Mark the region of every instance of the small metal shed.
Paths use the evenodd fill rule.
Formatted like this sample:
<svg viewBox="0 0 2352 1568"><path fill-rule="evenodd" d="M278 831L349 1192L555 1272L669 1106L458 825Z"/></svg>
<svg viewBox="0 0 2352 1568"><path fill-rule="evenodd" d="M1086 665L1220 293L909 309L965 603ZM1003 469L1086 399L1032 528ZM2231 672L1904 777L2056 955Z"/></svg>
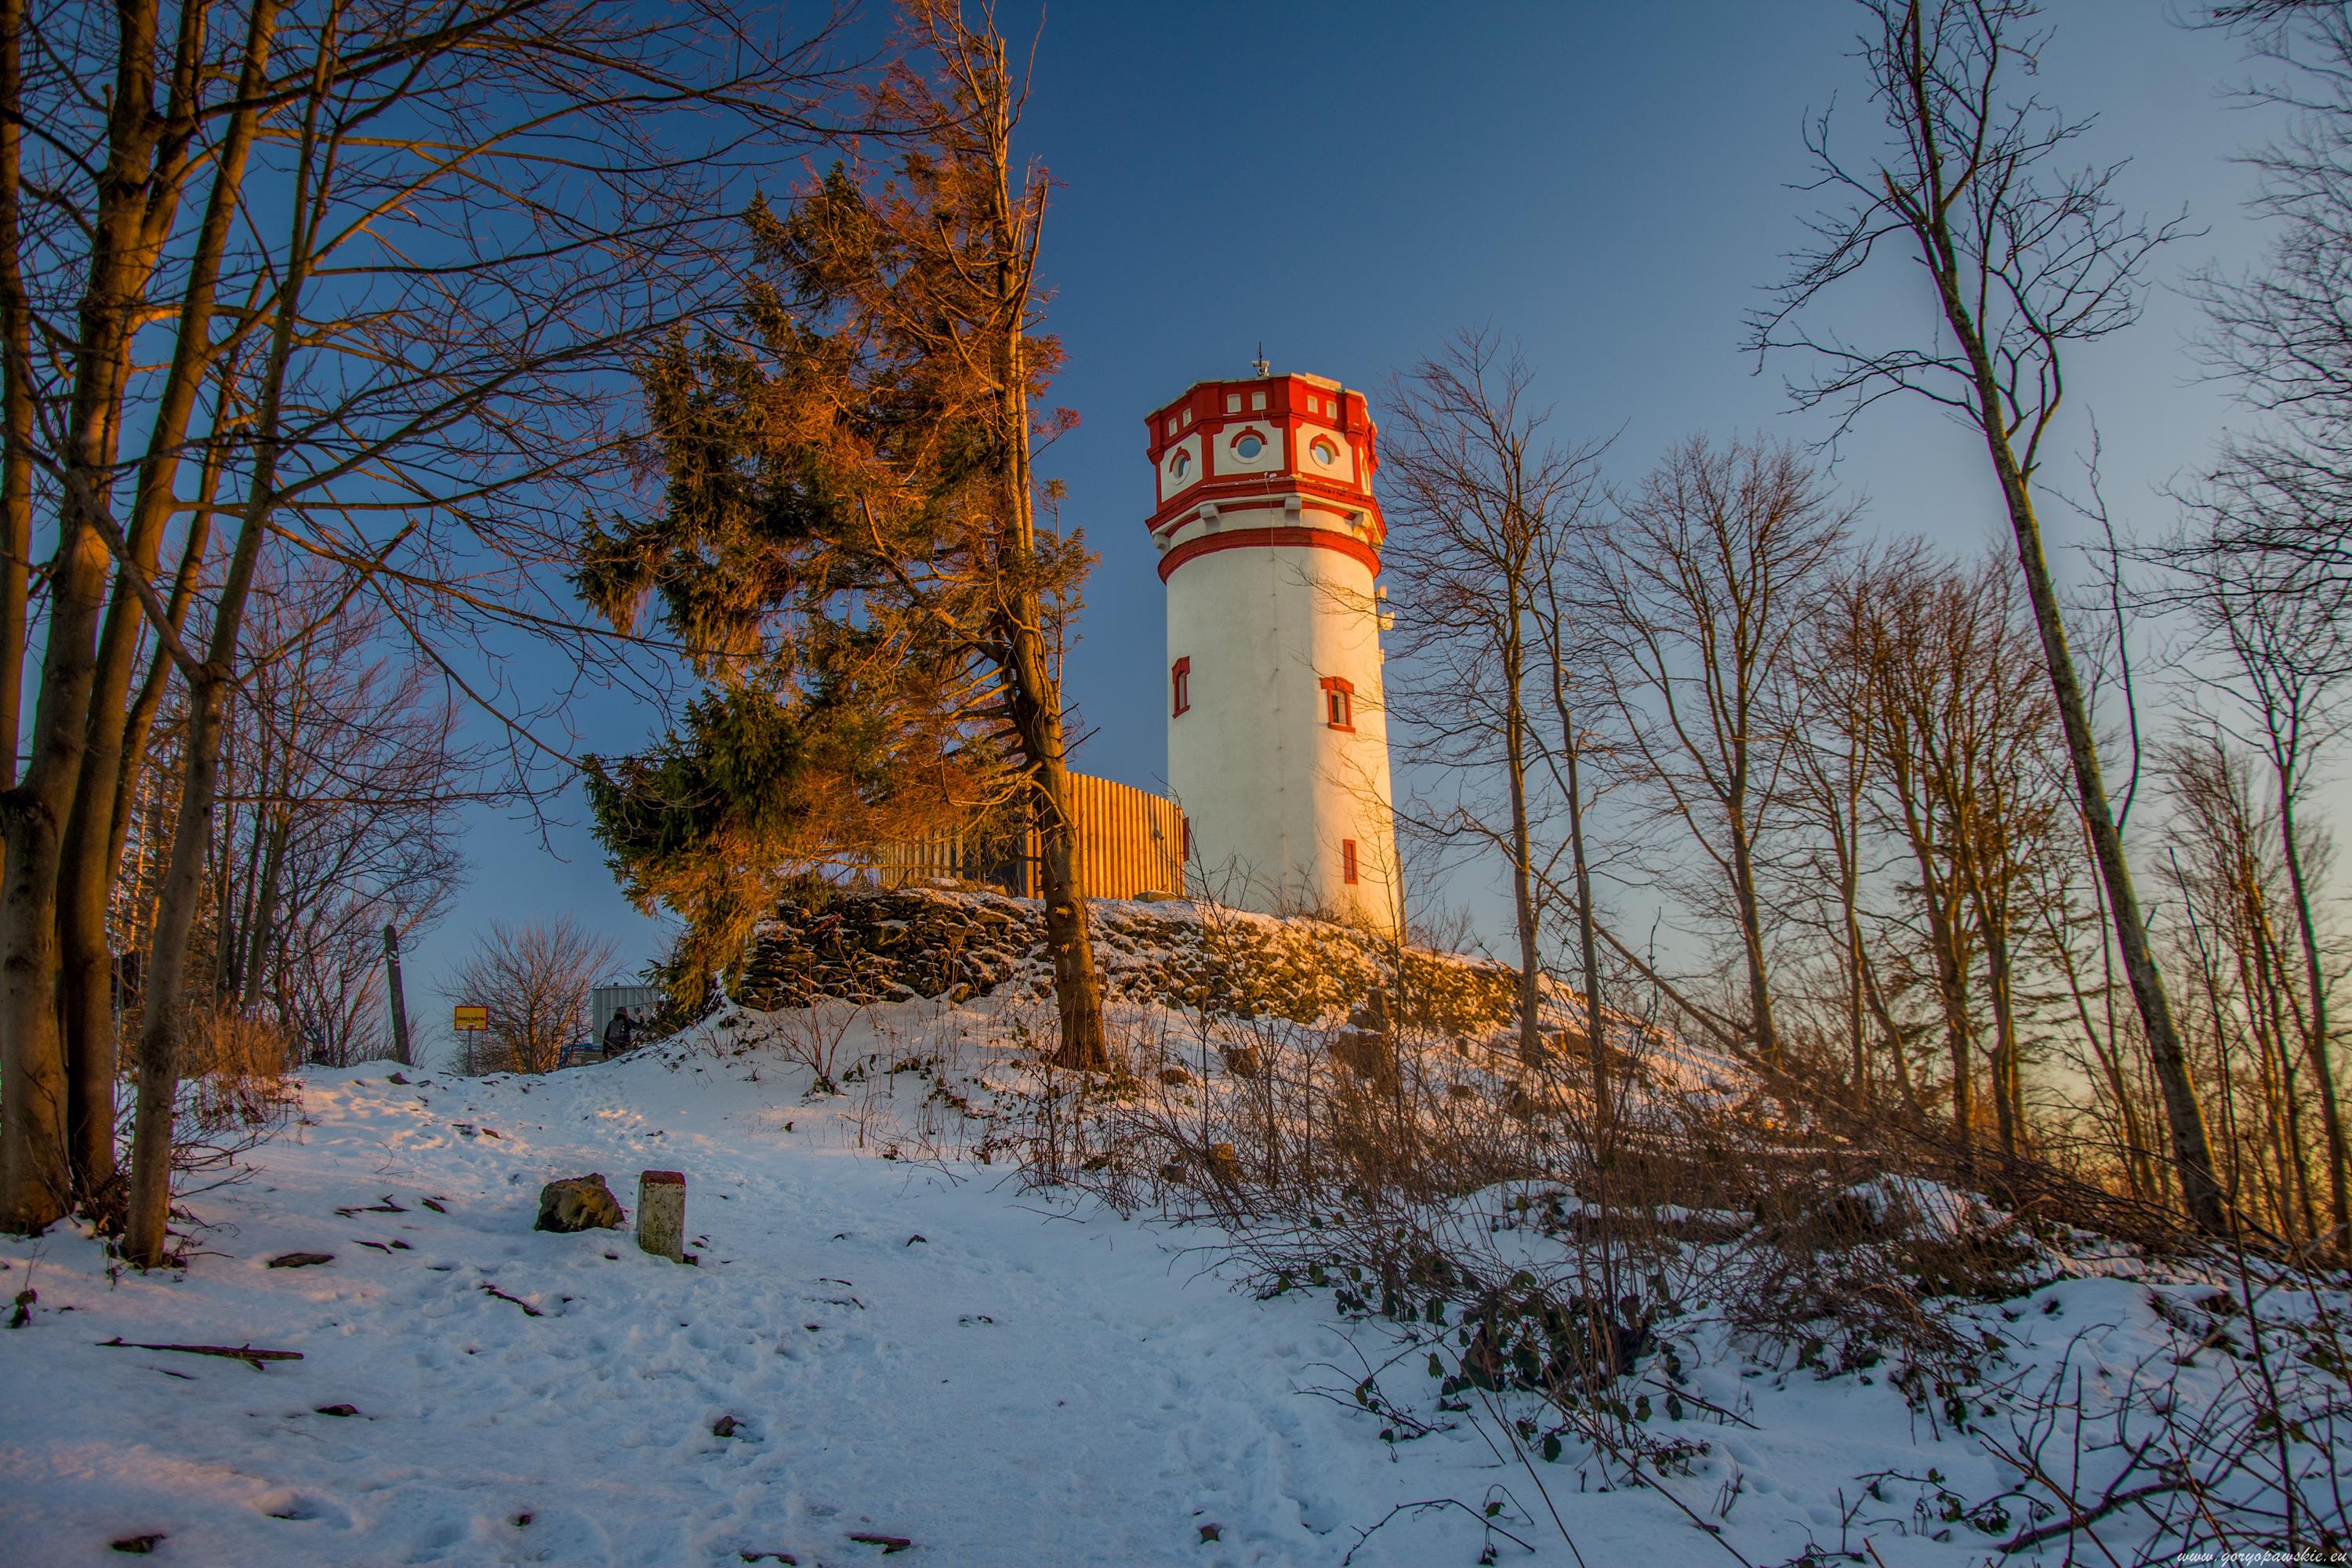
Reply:
<svg viewBox="0 0 2352 1568"><path fill-rule="evenodd" d="M648 1024L661 1012L664 997L659 987L643 984L615 984L596 985L592 992L592 1041L601 1046L606 1026L620 1008L627 1007L641 1026Z"/></svg>

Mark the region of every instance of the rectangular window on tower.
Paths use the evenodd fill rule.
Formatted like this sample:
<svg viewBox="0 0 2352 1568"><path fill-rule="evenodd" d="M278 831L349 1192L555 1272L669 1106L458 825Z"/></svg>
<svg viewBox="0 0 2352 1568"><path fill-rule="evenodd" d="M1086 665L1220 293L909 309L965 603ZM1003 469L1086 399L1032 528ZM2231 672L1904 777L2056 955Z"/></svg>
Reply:
<svg viewBox="0 0 2352 1568"><path fill-rule="evenodd" d="M1171 668L1171 717L1182 715L1189 708L1189 680L1191 667L1189 657L1176 660Z"/></svg>
<svg viewBox="0 0 2352 1568"><path fill-rule="evenodd" d="M1357 841L1350 839L1343 839L1340 845L1343 882L1349 885L1355 885L1359 882Z"/></svg>
<svg viewBox="0 0 2352 1568"><path fill-rule="evenodd" d="M1330 729L1352 731L1352 683L1344 678L1323 678L1319 682L1325 696L1327 724Z"/></svg>

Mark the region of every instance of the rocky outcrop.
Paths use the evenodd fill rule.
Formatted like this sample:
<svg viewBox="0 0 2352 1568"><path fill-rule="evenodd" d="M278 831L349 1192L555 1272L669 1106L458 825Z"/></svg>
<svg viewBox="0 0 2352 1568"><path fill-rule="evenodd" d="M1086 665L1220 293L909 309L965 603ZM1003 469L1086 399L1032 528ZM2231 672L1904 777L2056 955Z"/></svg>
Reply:
<svg viewBox="0 0 2352 1568"><path fill-rule="evenodd" d="M1041 998L1051 993L1039 904L983 892L909 888L892 891L842 890L784 904L761 929L742 965L727 978L734 999L761 1011L802 1005L819 996L867 1003L935 997L957 1003L1003 990ZM1397 950L1381 939L1328 921L1203 909L1187 901L1140 903L1099 900L1091 905L1095 947L1110 997L1244 1018L1275 1016L1310 1026L1350 1020L1377 1026L1377 999L1393 991ZM1483 1036L1511 1016L1516 980L1508 969L1483 961L1408 948L1402 955L1406 1024L1453 1035Z"/></svg>

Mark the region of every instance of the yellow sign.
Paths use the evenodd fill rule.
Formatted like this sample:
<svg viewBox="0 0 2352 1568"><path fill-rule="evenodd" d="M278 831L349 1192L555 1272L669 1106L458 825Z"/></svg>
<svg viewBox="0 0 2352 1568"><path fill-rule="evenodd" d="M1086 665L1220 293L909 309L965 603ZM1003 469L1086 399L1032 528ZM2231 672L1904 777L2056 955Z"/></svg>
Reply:
<svg viewBox="0 0 2352 1568"><path fill-rule="evenodd" d="M454 1028L458 1031L486 1031L488 1027L488 1010L486 1006L471 1005L457 1005L454 1009Z"/></svg>

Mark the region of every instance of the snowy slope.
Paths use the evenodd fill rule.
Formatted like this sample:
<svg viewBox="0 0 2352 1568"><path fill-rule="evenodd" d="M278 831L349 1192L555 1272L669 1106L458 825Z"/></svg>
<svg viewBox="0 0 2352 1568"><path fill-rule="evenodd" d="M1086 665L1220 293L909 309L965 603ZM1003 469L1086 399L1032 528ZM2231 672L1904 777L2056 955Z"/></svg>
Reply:
<svg viewBox="0 0 2352 1568"><path fill-rule="evenodd" d="M541 1079L390 1084L383 1068L312 1074L300 1091L306 1124L257 1152L253 1178L200 1197L201 1251L185 1275L111 1276L99 1245L71 1233L0 1243L0 1292L38 1292L27 1326L0 1332L0 1563L119 1563L109 1542L152 1532L157 1561L260 1568L300 1564L867 1563L886 1551L854 1535L908 1538L909 1564L1339 1564L1474 1563L1492 1545L1502 1562L1675 1564L1732 1558L1654 1492L1581 1493L1573 1466L1526 1466L1469 1426L1391 1447L1346 1394L1391 1347L1382 1325L1340 1325L1321 1292L1256 1300L1219 1278L1212 1230L1133 1221L1022 1193L1001 1165L915 1164L857 1151L875 1107L848 1098L803 1104L804 1074L767 1055L646 1054ZM1696 1385L1758 1429L1693 1418L1691 1435L1711 1446L1681 1495L1709 1520L1729 1493L1726 1535L1750 1562L1787 1562L1811 1543L1874 1551L1885 1565L1984 1561L1985 1537L1923 1540L1906 1491L1848 1517L1866 1471L1937 1467L1964 1496L1999 1489L1991 1465L1966 1441L1937 1442L1885 1386L1760 1377L1728 1357ZM640 1255L624 1232L543 1235L530 1228L542 1180L600 1170L630 1204L637 1170L686 1171L698 1268ZM2120 1363L2149 1343L2145 1292L2114 1280L2072 1280L2047 1292L2063 1310L2021 1321L2052 1345L2108 1322ZM111 1338L299 1350L262 1373L221 1358L100 1346ZM267 1259L295 1249L334 1254L323 1267L269 1269ZM1399 1515L1365 1538L1399 1503L1465 1502Z"/></svg>

